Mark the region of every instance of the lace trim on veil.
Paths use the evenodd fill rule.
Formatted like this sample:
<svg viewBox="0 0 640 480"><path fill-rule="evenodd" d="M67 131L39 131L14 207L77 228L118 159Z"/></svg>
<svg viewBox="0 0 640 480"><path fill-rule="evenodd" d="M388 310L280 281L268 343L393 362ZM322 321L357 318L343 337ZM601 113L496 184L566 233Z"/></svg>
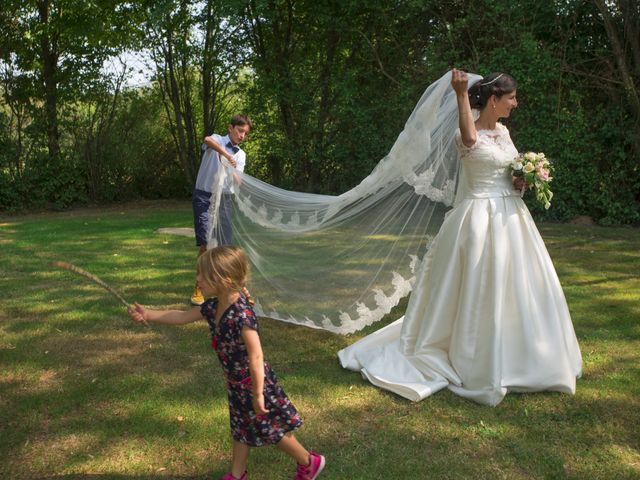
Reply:
<svg viewBox="0 0 640 480"><path fill-rule="evenodd" d="M397 272L392 272L393 277L392 284L394 289L388 296L382 289L374 289L375 308L370 308L363 302L356 302L356 317L352 318L350 314L344 311L338 311L339 326L337 325L324 313L319 320L313 320L307 316L300 318L290 315L284 315L276 310L266 311L258 298L253 308L257 315L282 321L330 331L339 334L348 334L362 329L380 320L394 308L406 296L410 293L415 281L415 275L409 278L405 278ZM412 272L416 273L419 269L420 262L416 256L412 256L410 267Z"/></svg>

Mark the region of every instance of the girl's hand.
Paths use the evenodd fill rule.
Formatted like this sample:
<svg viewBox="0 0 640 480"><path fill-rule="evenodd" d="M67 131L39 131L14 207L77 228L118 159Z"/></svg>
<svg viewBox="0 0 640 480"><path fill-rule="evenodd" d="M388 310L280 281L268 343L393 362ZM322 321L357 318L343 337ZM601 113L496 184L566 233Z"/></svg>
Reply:
<svg viewBox="0 0 640 480"><path fill-rule="evenodd" d="M138 323L142 323L147 324L148 314L145 308L141 305L136 302L133 307L128 308L128 312L132 319L133 320Z"/></svg>
<svg viewBox="0 0 640 480"><path fill-rule="evenodd" d="M254 394L252 397L252 402L253 408L257 416L258 415L265 415L270 412L265 408L264 396L261 392L260 394Z"/></svg>
<svg viewBox="0 0 640 480"><path fill-rule="evenodd" d="M451 83L453 90L459 95L467 93L468 85L468 77L466 72L452 68L452 78Z"/></svg>

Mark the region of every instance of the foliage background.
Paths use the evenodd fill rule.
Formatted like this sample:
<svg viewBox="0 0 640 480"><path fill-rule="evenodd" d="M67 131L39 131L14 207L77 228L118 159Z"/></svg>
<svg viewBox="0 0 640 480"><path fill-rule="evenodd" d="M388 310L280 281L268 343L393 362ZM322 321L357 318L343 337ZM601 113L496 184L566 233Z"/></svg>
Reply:
<svg viewBox="0 0 640 480"><path fill-rule="evenodd" d="M120 1L6 0L0 19L0 210L19 211L141 198L187 198L199 163L201 138L212 132L224 132L231 113L243 111L252 115L256 126L247 144L250 174L288 189L338 194L357 184L387 152L423 90L453 65L484 75L497 70L511 73L519 82L519 108L507 122L519 150L543 150L556 164L553 208L546 213L530 202L534 214L552 220L566 220L588 214L602 224L637 224L640 220L640 3L629 0L446 0L344 1L330 0ZM135 72L130 64L130 52L143 52L147 62L144 86L130 86ZM104 69L107 60L118 68Z"/></svg>

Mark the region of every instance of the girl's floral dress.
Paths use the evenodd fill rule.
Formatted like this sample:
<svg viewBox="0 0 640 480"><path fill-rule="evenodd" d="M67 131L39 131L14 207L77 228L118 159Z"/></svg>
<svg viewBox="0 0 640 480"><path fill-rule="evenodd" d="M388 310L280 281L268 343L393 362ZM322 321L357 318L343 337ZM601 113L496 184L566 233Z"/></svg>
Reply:
<svg viewBox="0 0 640 480"><path fill-rule="evenodd" d="M237 301L228 307L221 317L219 323L215 325L215 318L218 301L214 299L208 300L201 305L201 313L208 323L212 336L212 345L218 356L227 380L227 384L231 430L234 440L252 446L259 446L278 443L286 433L295 429L302 425L302 420L296 409L277 382L277 378L268 363L264 361L264 394L265 408L270 412L265 415L257 416L252 407L252 388L247 351L240 332L244 326L259 331L255 313L244 296L240 295Z"/></svg>

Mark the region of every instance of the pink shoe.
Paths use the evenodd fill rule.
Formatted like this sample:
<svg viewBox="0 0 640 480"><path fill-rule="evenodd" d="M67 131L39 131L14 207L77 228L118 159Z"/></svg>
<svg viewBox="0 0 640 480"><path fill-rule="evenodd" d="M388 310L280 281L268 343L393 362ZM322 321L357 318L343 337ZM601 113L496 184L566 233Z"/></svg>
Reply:
<svg viewBox="0 0 640 480"><path fill-rule="evenodd" d="M247 472L244 472L241 477L237 478L238 477L233 476L231 472L228 472L219 479L222 480L248 480Z"/></svg>
<svg viewBox="0 0 640 480"><path fill-rule="evenodd" d="M310 461L308 465L302 465L298 464L296 475L293 480L315 480L323 469L325 465L325 459L323 456L311 451L310 452Z"/></svg>

